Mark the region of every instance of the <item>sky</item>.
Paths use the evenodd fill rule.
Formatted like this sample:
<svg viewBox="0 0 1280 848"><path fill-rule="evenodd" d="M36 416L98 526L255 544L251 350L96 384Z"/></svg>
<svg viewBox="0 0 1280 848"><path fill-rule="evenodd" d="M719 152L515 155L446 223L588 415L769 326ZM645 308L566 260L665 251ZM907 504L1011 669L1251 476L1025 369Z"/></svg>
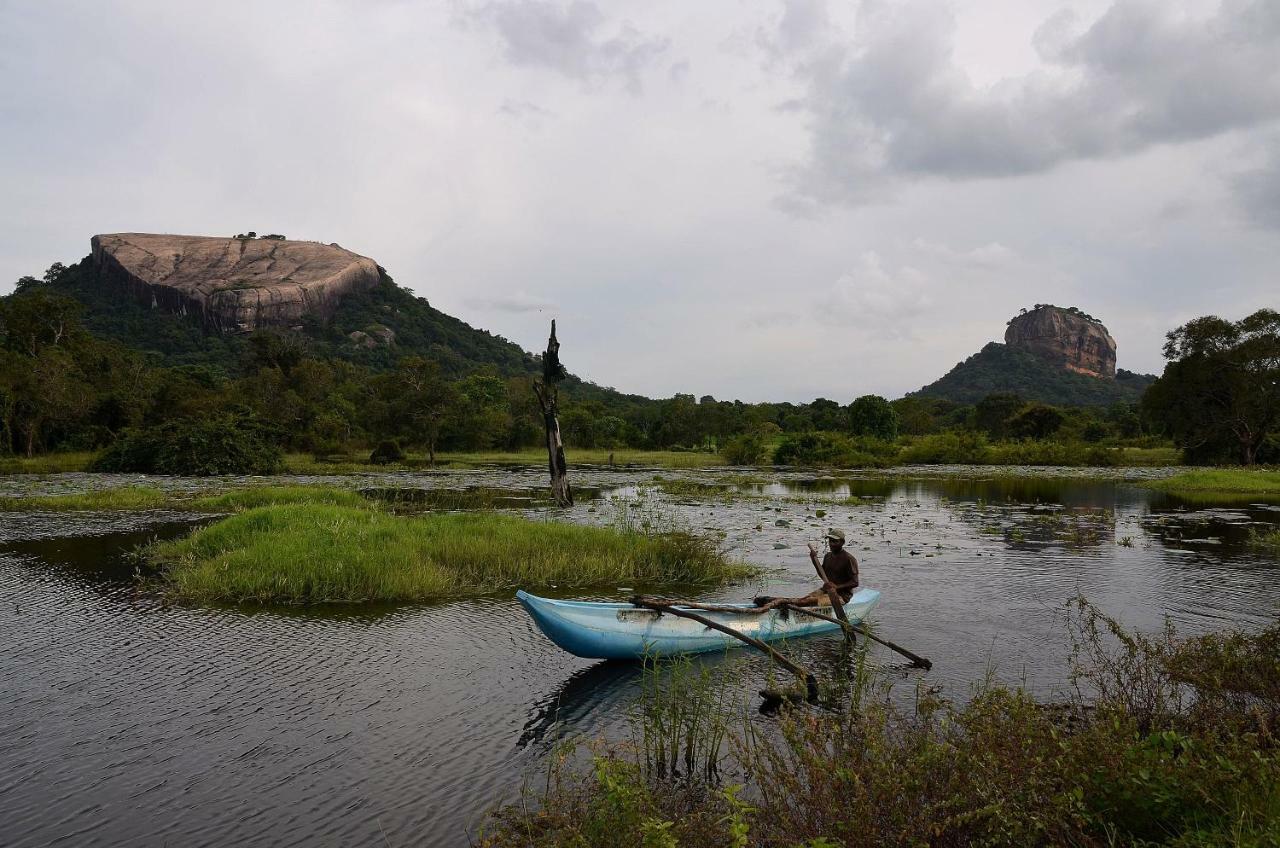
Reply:
<svg viewBox="0 0 1280 848"><path fill-rule="evenodd" d="M1273 0L845 0L568 0L0 0L0 292L55 261L78 261L95 232L160 232L224 236L250 230L338 244L373 258L436 308L538 351L554 316L569 370L599 384L660 398L680 392L753 402L903 394L929 383L1003 333L1007 318L1037 303L1072 304L1103 320L1117 341L1119 367L1159 374L1164 333L1199 314L1237 318L1280 301L1280 6Z"/></svg>

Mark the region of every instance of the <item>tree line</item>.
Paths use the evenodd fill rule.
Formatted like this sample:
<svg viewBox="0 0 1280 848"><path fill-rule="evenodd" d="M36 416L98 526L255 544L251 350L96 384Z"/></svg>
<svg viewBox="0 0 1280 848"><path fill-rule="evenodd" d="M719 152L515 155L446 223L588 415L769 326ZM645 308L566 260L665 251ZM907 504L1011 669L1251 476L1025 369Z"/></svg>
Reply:
<svg viewBox="0 0 1280 848"><path fill-rule="evenodd" d="M408 354L379 369L312 351L305 336L283 330L252 333L232 369L210 364L163 366L144 353L92 335L82 323L82 304L51 285L65 269L55 264L43 278L24 277L14 294L0 300L0 453L25 455L64 450L94 451L109 447L128 434L188 422L241 421L281 450L325 456L369 449L388 440L426 453L512 449L539 445L543 423L529 374L505 375L493 367L480 366L461 376L445 372L433 358ZM1195 320L1169 334L1166 371L1138 404L1116 403L1109 407L1056 407L1009 393L994 393L971 405L915 396L891 401L871 394L844 402L820 397L809 403L746 403L685 394L657 400L619 393L576 381L566 387L561 406L561 426L567 447L738 451L739 457L765 459L764 447L801 434L828 433L883 442L942 433L975 432L994 440L1066 439L1092 444L1169 437L1195 462L1274 462L1280 460L1280 313L1262 310L1236 323L1212 317Z"/></svg>

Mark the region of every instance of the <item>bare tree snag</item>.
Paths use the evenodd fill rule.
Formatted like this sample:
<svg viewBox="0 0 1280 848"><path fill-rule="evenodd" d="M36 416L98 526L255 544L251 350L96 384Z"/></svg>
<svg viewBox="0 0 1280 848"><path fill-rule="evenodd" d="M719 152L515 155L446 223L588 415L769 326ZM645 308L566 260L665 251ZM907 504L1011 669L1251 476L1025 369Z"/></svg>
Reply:
<svg viewBox="0 0 1280 848"><path fill-rule="evenodd" d="M573 506L573 497L567 474L567 464L565 458L558 419L558 393L557 384L568 375L560 361L558 353L560 345L556 337L556 323L553 318L547 348L543 355L543 373L541 381L535 379L533 387L543 416L548 454L552 496L560 507Z"/></svg>

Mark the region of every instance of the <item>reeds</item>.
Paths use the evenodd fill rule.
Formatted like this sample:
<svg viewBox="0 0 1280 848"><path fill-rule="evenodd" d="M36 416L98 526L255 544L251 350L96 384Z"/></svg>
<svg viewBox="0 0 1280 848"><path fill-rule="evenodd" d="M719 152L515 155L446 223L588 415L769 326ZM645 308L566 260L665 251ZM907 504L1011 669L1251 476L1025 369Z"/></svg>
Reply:
<svg viewBox="0 0 1280 848"><path fill-rule="evenodd" d="M686 532L656 530L639 532L528 519L496 513L397 516L377 509L318 503L299 503L258 507L203 528L182 539L157 544L148 550L148 559L163 566L163 588L171 598L194 602L310 603L380 601L423 601L508 591L516 587L663 586L707 586L746 575L751 569L728 561L713 544Z"/></svg>

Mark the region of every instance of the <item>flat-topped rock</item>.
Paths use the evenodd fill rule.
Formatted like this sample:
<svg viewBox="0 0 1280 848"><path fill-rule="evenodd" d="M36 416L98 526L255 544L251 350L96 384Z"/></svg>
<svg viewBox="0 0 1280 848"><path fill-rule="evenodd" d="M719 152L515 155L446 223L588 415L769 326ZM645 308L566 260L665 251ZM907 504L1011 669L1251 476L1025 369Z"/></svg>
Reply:
<svg viewBox="0 0 1280 848"><path fill-rule="evenodd" d="M1015 317L1009 322L1005 335L1005 342L1011 349L1027 351L1067 370L1099 378L1114 378L1116 374L1116 343L1102 323L1078 310L1038 304L1035 309Z"/></svg>
<svg viewBox="0 0 1280 848"><path fill-rule="evenodd" d="M198 315L206 326L221 332L245 332L267 326L292 326L305 316L328 318L344 295L376 286L381 278L375 261L334 245L272 238L228 238L162 234L120 233L92 237L92 258L104 283L117 285L150 305L176 313Z"/></svg>

